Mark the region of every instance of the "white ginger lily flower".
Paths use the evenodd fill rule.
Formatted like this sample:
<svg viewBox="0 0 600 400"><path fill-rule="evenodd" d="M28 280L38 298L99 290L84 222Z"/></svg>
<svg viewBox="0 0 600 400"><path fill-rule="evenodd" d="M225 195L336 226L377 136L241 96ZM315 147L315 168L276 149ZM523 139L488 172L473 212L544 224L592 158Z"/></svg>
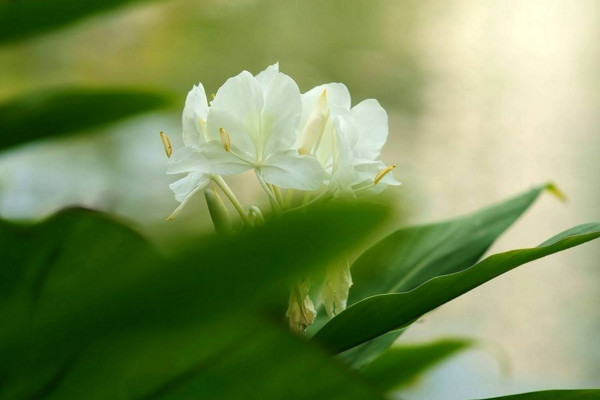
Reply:
<svg viewBox="0 0 600 400"><path fill-rule="evenodd" d="M329 174L329 189L333 194L347 193L356 194L364 192L382 191L388 185L400 185L390 173L394 166L387 166L378 159L388 136L388 124L387 113L375 99L366 99L352 108L350 95L346 86L340 83L330 83L313 88L302 95L303 111L300 121L299 138L296 144L300 152L306 154L313 154Z"/></svg>
<svg viewBox="0 0 600 400"><path fill-rule="evenodd" d="M294 147L296 127L301 110L301 102L299 90L295 82L288 76L278 71L278 64L269 67L255 77L246 71L228 80L218 91L208 111L206 130L206 140L197 147L191 146L184 156L171 165L170 172L198 172L221 175L231 175L240 173L250 169L255 169L259 179L282 188L306 190L315 190L323 184L326 174L318 162L312 156L300 155Z"/></svg>
<svg viewBox="0 0 600 400"><path fill-rule="evenodd" d="M172 165L179 165L189 159L189 154L200 147L207 140L206 127L206 120L209 109L207 99L203 85L200 83L196 86L194 86L187 96L182 116L182 131L184 147L174 151L171 158L168 173L190 172L184 177L169 185L175 196L176 200L181 203L170 216L169 219L174 218L187 203L194 194L207 186L211 179L211 175L200 171L189 171L184 168L173 168Z"/></svg>

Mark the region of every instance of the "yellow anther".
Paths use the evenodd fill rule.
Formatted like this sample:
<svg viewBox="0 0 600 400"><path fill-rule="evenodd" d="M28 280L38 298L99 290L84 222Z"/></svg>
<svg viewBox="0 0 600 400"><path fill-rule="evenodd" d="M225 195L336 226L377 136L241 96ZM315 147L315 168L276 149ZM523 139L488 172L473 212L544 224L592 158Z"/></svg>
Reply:
<svg viewBox="0 0 600 400"><path fill-rule="evenodd" d="M213 100L215 99L216 95L215 93L211 93L211 96Z"/></svg>
<svg viewBox="0 0 600 400"><path fill-rule="evenodd" d="M383 178L395 168L396 168L396 164L395 164L388 166L383 169L376 175L374 179L374 183L375 185L379 183Z"/></svg>
<svg viewBox="0 0 600 400"><path fill-rule="evenodd" d="M168 158L170 158L172 154L173 151L171 143L169 138L167 134L162 131L160 133L161 140L165 150L165 152Z"/></svg>
<svg viewBox="0 0 600 400"><path fill-rule="evenodd" d="M226 151L230 151L231 146L231 142L229 134L225 129L221 128L219 128L219 130L221 141Z"/></svg>

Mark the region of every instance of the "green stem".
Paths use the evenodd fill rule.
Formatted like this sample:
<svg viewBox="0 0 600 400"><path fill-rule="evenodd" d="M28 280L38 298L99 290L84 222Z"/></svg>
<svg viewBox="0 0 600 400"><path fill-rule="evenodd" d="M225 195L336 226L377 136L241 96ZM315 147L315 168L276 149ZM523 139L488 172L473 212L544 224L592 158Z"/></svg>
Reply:
<svg viewBox="0 0 600 400"><path fill-rule="evenodd" d="M259 182L264 190L267 194L268 196L273 210L276 214L280 214L281 210L273 192L271 191L261 175L258 170L255 170L256 175Z"/></svg>
<svg viewBox="0 0 600 400"><path fill-rule="evenodd" d="M241 217L245 224L249 225L250 221L244 210L242 206L230 188L221 176L212 176L212 179L215 183L220 188L230 201Z"/></svg>

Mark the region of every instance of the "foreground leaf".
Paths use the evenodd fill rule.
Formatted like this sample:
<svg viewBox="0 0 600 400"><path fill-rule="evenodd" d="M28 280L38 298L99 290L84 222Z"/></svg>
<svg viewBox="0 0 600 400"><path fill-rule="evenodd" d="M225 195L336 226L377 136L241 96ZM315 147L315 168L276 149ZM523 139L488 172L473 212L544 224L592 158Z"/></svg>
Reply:
<svg viewBox="0 0 600 400"><path fill-rule="evenodd" d="M353 304L367 297L379 294L409 291L437 276L457 272L469 267L478 261L500 235L516 221L531 205L543 190L556 191L555 185L547 184L532 189L522 194L481 210L475 213L438 223L404 228L393 233L374 245L356 260L351 269L355 283L350 291L348 304ZM382 336L349 350L340 356L344 361L355 368L359 368L376 357L392 345L403 331L399 330ZM325 325L324 320L319 326Z"/></svg>
<svg viewBox="0 0 600 400"><path fill-rule="evenodd" d="M355 304L334 318L312 338L334 353L339 353L391 331L405 327L426 313L490 280L523 264L584 243L600 237L600 223L589 223L572 228L533 248L510 251L493 255L465 270L454 274L437 277L409 292L373 296Z"/></svg>
<svg viewBox="0 0 600 400"><path fill-rule="evenodd" d="M361 375L381 389L385 391L390 391L411 383L418 377L426 371L455 354L471 346L472 342L468 340L460 339L443 339L435 342L423 344L394 346L386 351L380 356L365 366L361 371Z"/></svg>
<svg viewBox="0 0 600 400"><path fill-rule="evenodd" d="M316 209L306 213L293 213L263 226L235 236L206 238L177 258L164 260L138 235L102 214L78 209L65 211L36 226L19 226L4 222L0 224L1 250L12 262L1 267L0 302L0 374L3 378L0 400L45 395L53 390L89 351L108 339L117 346L127 336L133 344L155 332L160 337L174 330L189 338L174 344L204 347L207 357L236 338L245 319L238 320L226 329L211 329L220 321L229 322L233 315L269 313L274 303L283 304L292 281L300 274L324 263L359 240L353 233L358 229L368 232L384 218L386 212L381 207L362 205ZM190 343L191 331L204 340L196 344ZM155 350L144 347L142 354L152 354ZM140 377L136 375L127 385L135 385ZM205 335L201 336L197 325L202 323ZM169 348L164 347L162 355L169 358ZM278 320L282 318L283 310L276 310ZM166 366L156 373L167 371Z"/></svg>
<svg viewBox="0 0 600 400"><path fill-rule="evenodd" d="M99 127L138 114L170 106L171 101L168 96L160 93L142 90L119 89L70 88L66 89L39 92L28 94L6 102L0 105L0 151L32 141L70 134L75 132ZM14 3L26 3L28 1L19 1Z"/></svg>
<svg viewBox="0 0 600 400"><path fill-rule="evenodd" d="M55 29L93 14L130 3L139 2L149 0L87 0L83 1L73 0L38 0L12 1L0 1L0 43L23 39Z"/></svg>
<svg viewBox="0 0 600 400"><path fill-rule="evenodd" d="M485 400L595 400L600 398L600 389L592 389L588 390L554 390L535 392L526 393L507 396L491 398Z"/></svg>

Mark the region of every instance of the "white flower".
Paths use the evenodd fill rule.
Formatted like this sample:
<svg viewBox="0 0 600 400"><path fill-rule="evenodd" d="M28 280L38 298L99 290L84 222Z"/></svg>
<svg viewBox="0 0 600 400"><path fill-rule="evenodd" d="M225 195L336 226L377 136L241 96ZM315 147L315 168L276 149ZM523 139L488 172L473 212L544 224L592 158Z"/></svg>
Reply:
<svg viewBox="0 0 600 400"><path fill-rule="evenodd" d="M313 88L302 95L303 110L299 126L299 135L296 145L301 153L314 155L329 174L328 188L333 194L346 193L358 194L367 191L381 191L388 185L399 185L390 172L393 167L388 167L378 159L388 136L388 124L387 113L375 99L366 99L352 108L350 95L346 86L340 83L330 83Z"/></svg>
<svg viewBox="0 0 600 400"><path fill-rule="evenodd" d="M189 172L185 167L185 162L189 160L189 154L200 147L199 146L207 141L206 126L206 120L208 112L208 104L204 88L200 82L197 86L194 86L187 96L182 117L182 131L184 146L182 149L175 150L170 160L170 165L168 173L172 173ZM181 203L171 215L169 219L174 218L187 203L194 194L208 185L211 179L211 175L200 171L193 171L188 173L185 177L169 185L175 196L176 200Z"/></svg>
<svg viewBox="0 0 600 400"><path fill-rule="evenodd" d="M255 169L259 178L278 187L305 190L315 190L321 186L326 175L319 163L312 156L300 155L294 147L296 127L301 110L300 94L296 83L288 76L278 71L278 64L269 67L254 78L247 70L228 80L218 91L208 111L205 141L196 147L192 145L183 158L172 164L170 172L198 172L221 175L231 175L240 173L249 169Z"/></svg>

